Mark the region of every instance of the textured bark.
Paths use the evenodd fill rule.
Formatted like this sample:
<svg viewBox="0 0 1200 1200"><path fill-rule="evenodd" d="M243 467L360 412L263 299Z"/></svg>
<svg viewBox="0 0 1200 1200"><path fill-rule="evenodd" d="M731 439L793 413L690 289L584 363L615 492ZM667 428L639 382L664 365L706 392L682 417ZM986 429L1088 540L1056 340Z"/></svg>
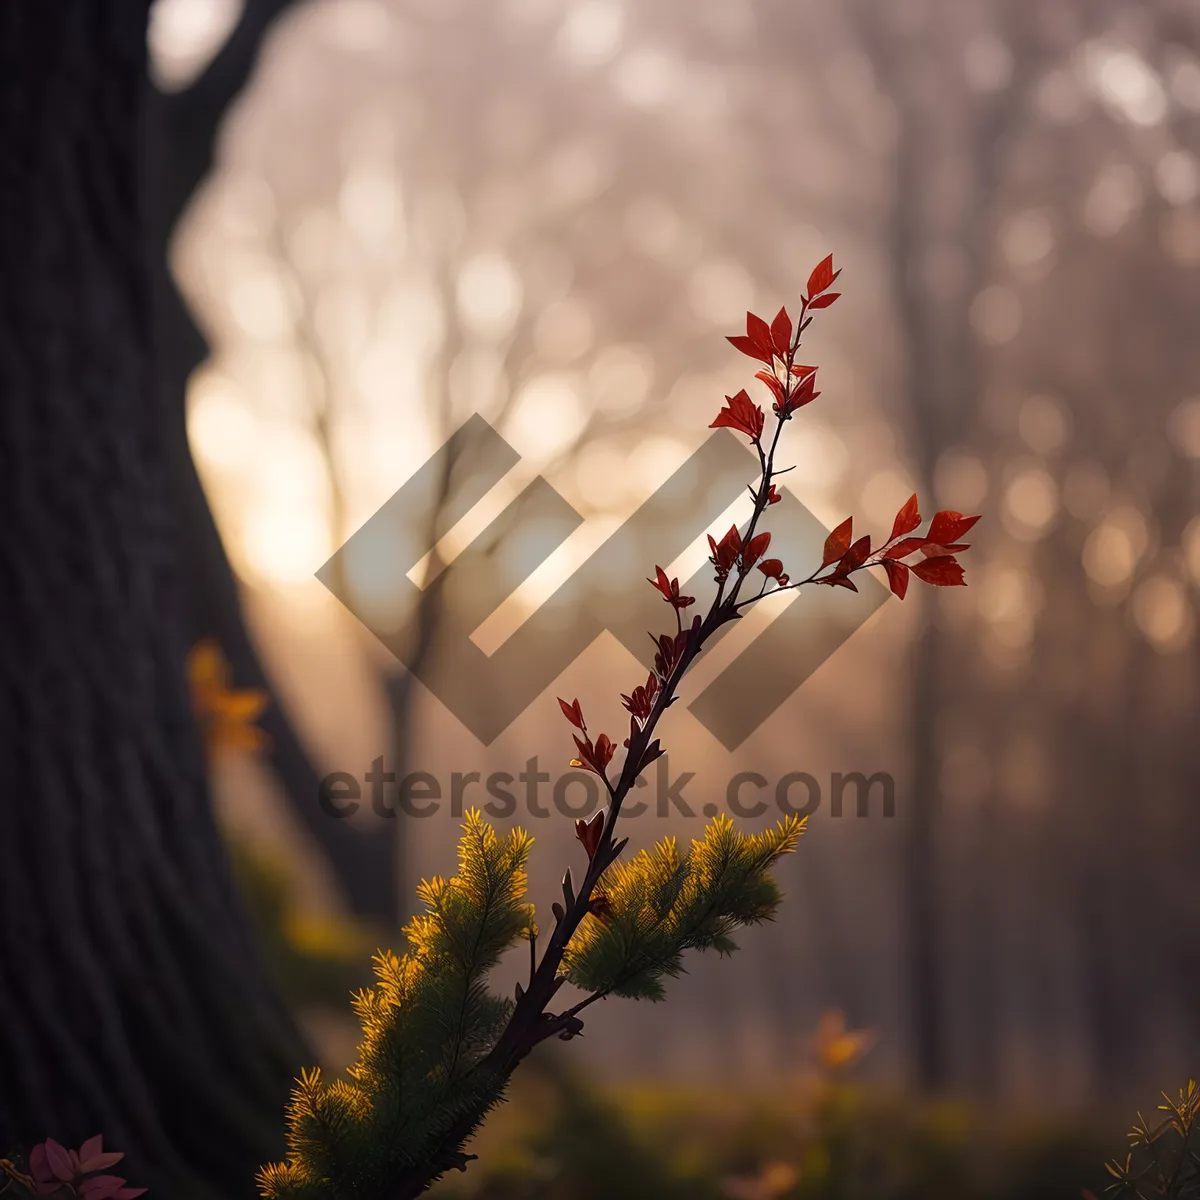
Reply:
<svg viewBox="0 0 1200 1200"><path fill-rule="evenodd" d="M19 1147L50 1135L71 1144L98 1132L128 1155L128 1176L171 1198L250 1196L255 1166L279 1149L282 1104L302 1049L259 964L215 828L185 680L187 633L179 530L171 500L151 349L151 282L145 258L141 153L145 79L145 3L65 0L54 5L14 4L0 7L0 428L0 783L0 1144Z"/></svg>

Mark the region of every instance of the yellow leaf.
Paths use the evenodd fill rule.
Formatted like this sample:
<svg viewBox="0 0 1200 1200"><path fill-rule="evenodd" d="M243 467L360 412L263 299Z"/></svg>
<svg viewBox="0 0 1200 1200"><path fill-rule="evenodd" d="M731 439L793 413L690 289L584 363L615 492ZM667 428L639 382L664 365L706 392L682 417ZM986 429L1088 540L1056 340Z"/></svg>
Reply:
<svg viewBox="0 0 1200 1200"><path fill-rule="evenodd" d="M845 1016L841 1012L833 1011L823 1015L819 1022L815 1042L817 1059L821 1067L830 1072L842 1070L858 1061L870 1048L874 1041L874 1034L867 1030L847 1030Z"/></svg>
<svg viewBox="0 0 1200 1200"><path fill-rule="evenodd" d="M188 655L187 670L194 714L202 730L210 755L227 748L260 753L269 743L269 739L256 723L269 703L268 693L258 689L237 689L232 686L232 670L218 644L214 640L206 639L196 644Z"/></svg>

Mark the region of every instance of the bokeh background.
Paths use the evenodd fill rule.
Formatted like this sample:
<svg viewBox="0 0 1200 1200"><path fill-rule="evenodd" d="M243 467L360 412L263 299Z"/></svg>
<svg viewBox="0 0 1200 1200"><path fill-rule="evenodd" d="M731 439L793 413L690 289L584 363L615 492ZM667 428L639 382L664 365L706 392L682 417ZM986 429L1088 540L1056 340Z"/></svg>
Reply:
<svg viewBox="0 0 1200 1200"><path fill-rule="evenodd" d="M1036 1113L1048 1121L1122 1111L1185 1079L1200 1047L1196 698L1200 572L1200 10L1185 0L642 0L318 0L243 10L236 0L156 0L149 39L157 87L182 101L243 62L229 47L261 33L258 61L230 83L207 150L177 130L166 157L204 162L170 235L171 268L203 348L179 317L179 371L187 373L188 436L279 711L296 734L259 751L220 748L213 766L224 828L259 886L268 872L289 939L329 955L395 934L417 878L450 869L458 824L446 807L430 820L355 818L353 842L297 780L384 763L404 773L564 768L571 747L553 695L577 696L619 728L618 698L642 669L606 635L490 747L480 746L325 590L313 573L472 412L484 415L523 461L438 547L447 561L536 474L546 477L587 520L475 635L494 648L702 442L723 396L747 383L749 365L724 342L754 312L795 305L812 265L834 252L845 295L806 339L824 394L790 429L788 488L829 527L846 516L882 534L904 498L983 515L967 559L969 588L918 592L885 607L742 746L728 754L680 705L667 738L697 809L736 772L889 772L896 780L896 816L830 816L827 799L780 876L788 897L777 923L747 935L734 963L698 961L662 1006L603 1005L570 1055L594 1080L684 1088L774 1088L805 1062L820 1015L836 1009L874 1038L857 1071L870 1089L968 1097L992 1111ZM535 820L534 892L548 903L572 843L569 820ZM354 1037L338 1002L296 1001L327 1063L347 1061ZM778 614L749 619L696 670L698 691ZM349 581L376 608L392 602L386 563ZM699 819L641 820L635 838L696 833Z"/></svg>

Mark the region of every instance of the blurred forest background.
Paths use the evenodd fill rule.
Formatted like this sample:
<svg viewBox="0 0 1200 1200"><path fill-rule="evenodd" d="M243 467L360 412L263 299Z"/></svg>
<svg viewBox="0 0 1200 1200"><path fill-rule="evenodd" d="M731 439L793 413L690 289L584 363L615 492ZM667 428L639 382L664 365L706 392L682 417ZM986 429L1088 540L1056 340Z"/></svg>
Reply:
<svg viewBox="0 0 1200 1200"><path fill-rule="evenodd" d="M661 1012L618 1013L595 1044L609 1068L716 1076L774 1070L782 1048L833 1004L882 1033L876 1069L981 1094L1060 1105L1134 1094L1196 1054L1200 919L1195 893L1196 702L1200 423L1200 16L1191 5L1048 2L778 4L335 0L287 7L267 37L261 62L220 131L214 165L181 219L172 248L176 277L213 349L188 386L190 440L279 689L320 769L364 773L378 754L426 770L519 769L534 752L552 769L565 754L550 693L485 752L375 645L311 575L473 411L495 423L524 459L489 513L540 472L589 520L482 631L494 644L702 441L714 402L745 380L722 335L794 298L814 261L835 250L848 296L811 339L825 394L796 427L791 490L829 525L852 511L881 529L910 490L962 511L983 511L968 589L886 609L732 756L680 710L667 743L702 800L736 771L888 770L898 779L897 819L816 816L809 840L783 870L790 901L782 921L752 939L735 971L704 963ZM159 0L150 39L163 88L183 88L238 17L232 2ZM278 844L311 792L263 807L247 764L227 764L220 791L230 821ZM457 824L446 809L429 821L398 820L378 834L399 853L401 886L448 863ZM637 668L595 646L560 682L565 694L611 698ZM533 822L550 883L569 822ZM388 579L378 563L360 586L386 605ZM726 663L759 629L718 649ZM321 828L295 842L313 860Z"/></svg>
<svg viewBox="0 0 1200 1200"><path fill-rule="evenodd" d="M641 668L605 635L490 747L483 747L332 598L313 573L474 412L488 418L522 460L466 521L439 524L437 560L447 561L534 476L544 475L587 520L475 635L493 648L701 443L722 396L746 383L745 365L723 340L755 312L793 306L813 264L835 252L846 295L808 339L824 395L793 427L788 488L829 527L847 515L882 532L906 497L983 516L968 563L969 586L889 604L742 746L728 754L680 705L666 740L697 811L736 771L893 774L897 815L831 818L826 801L780 878L788 897L777 923L749 935L735 963L699 961L662 1006L601 1005L571 1056L609 1084L778 1088L800 1066L822 1013L837 1009L874 1035L861 1075L881 1092L916 1090L1044 1116L1121 1111L1185 1077L1200 1055L1200 933L1197 706L1200 669L1200 9L1190 0L417 0L155 0L149 26L153 246L161 260L154 309L165 404L187 415L167 453L188 546L189 641L216 640L239 688L269 690L262 748L214 739L208 767L221 821L303 1029L329 1065L349 1060L353 1033L342 998L374 944L395 942L417 878L449 869L459 825L447 806L429 820L329 819L317 805L317 780L331 770L363 776L378 756L399 773L565 768L569 755L554 691L611 713ZM534 831L533 897L548 902L572 846L570 821L517 814ZM350 588L397 623L387 562L353 568ZM696 670L698 691L778 614L748 619ZM638 821L635 838L697 833L700 820ZM415 654L436 642L438 595L425 592ZM784 1195L762 1179L742 1195Z"/></svg>

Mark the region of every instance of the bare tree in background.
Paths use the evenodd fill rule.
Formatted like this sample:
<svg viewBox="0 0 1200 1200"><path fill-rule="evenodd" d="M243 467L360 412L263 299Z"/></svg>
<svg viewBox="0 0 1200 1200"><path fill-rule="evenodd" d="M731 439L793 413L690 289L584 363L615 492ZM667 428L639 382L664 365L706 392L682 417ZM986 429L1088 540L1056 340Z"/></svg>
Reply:
<svg viewBox="0 0 1200 1200"><path fill-rule="evenodd" d="M155 309L164 413L176 500L187 533L191 632L195 640L215 637L230 661L238 685L268 689L274 700L261 722L270 739L268 759L299 823L326 859L353 913L385 923L395 920L395 857L390 839L384 832L329 819L318 805L318 776L246 630L236 581L193 462L187 439L186 396L189 376L208 357L208 347L174 281L168 262L171 240L194 195L214 166L219 134L228 111L251 79L263 41L278 16L290 7L290 0L246 0L239 20L221 49L195 80L182 90L155 94L149 121L151 186L157 298Z"/></svg>
<svg viewBox="0 0 1200 1200"><path fill-rule="evenodd" d="M1025 391L1066 395L1084 452L1120 481L1125 450L1110 414L1148 393L1174 405L1194 366L1168 331L1173 318L1147 298L1174 292L1180 265L1163 254L1164 210L1148 203L1110 251L1100 248L1095 231L1076 228L1105 197L1084 202L1087 181L1113 157L1135 159L1152 149L1136 136L1140 118L1102 112L1083 94L1087 55L1115 53L1103 39L1131 38L1165 76L1178 49L1194 54L1195 22L1168 2L1137 14L1123 6L1064 2L1034 6L1019 3L859 5L853 9L855 33L894 116L893 179L888 220L893 301L907 365L902 386L914 456L925 486L942 485L941 501L954 505L938 469L963 450L1020 461L1021 450L993 445L997 391L1019 409ZM1056 662L1053 640L1071 627L1076 646L1123 643L1126 669L1094 694L1125 697L1128 707L1107 708L1091 728L1077 729L1057 687L1035 669L1020 702L989 667L972 683L956 639L928 613L913 658L911 813L906 851L907 987L915 1068L925 1087L940 1088L965 1078L952 1043L965 1019L969 1041L967 1078L988 1095L997 1093L1011 1018L1013 967L1044 1022L1058 1004L1042 947L1013 945L1012 892L1022 879L1055 912L1054 874L1073 860L1075 935L1084 968L1082 992L1071 1001L1085 1016L1092 1068L1109 1093L1134 1084L1132 1061L1145 1036L1127 963L1136 952L1128 915L1147 864L1111 872L1131 844L1113 842L1127 804L1144 789L1138 694L1151 665L1144 644L1123 637L1086 591L1070 588L1059 563L1084 551L1072 530L1045 541L1035 561L1047 612L1036 624L1034 662ZM938 850L946 841L942 778L947 707L971 714L983 755L969 867L951 868ZM1021 854L1004 784L1017 733L1051 768L1061 790L1044 827L1057 849L1007 864L1002 857ZM1002 352L988 352L980 340L1008 343L1008 309L1021 302L1044 318ZM1052 244L1041 247L1043 225L1057 232L1056 302L1034 292ZM1054 127L1054 112L1075 105L1089 137L1071 143ZM1149 503L1165 527L1188 510L1177 488ZM1035 486L1053 470L1069 493L1069 465L1050 462L1025 476ZM1062 285L1083 267L1090 278L1084 302ZM1082 674L1077 659L1058 662L1063 674ZM1137 167L1117 168L1119 179L1132 178ZM1124 390L1112 395L1112 380L1124 376ZM996 471L999 487L1015 472ZM1127 410L1117 422L1132 432ZM1015 414L1002 430L1016 434Z"/></svg>

